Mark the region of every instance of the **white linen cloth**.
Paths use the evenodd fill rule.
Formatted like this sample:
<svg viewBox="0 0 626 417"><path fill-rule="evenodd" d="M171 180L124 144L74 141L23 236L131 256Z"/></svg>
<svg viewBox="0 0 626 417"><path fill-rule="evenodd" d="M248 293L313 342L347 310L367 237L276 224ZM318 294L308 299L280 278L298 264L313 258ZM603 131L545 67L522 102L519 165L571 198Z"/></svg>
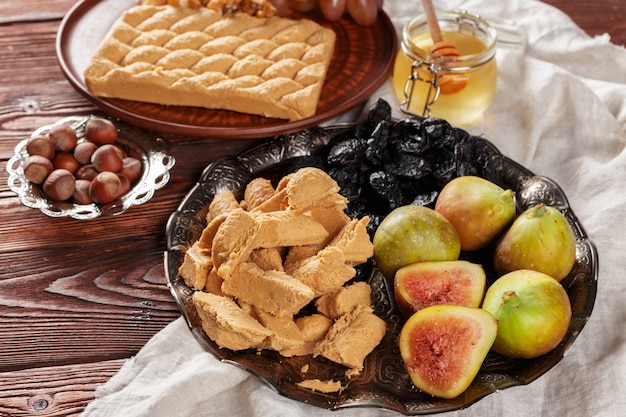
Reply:
<svg viewBox="0 0 626 417"><path fill-rule="evenodd" d="M483 134L505 154L538 174L550 177L563 188L575 213L597 247L599 255L599 278L597 298L591 319L561 362L546 374L529 385L509 388L488 396L466 409L443 414L447 416L567 416L622 417L626 408L626 223L626 194L622 187L626 177L626 49L611 43L608 35L590 38L559 10L535 0L444 0L434 2L438 9L465 9L487 17L496 16L512 21L527 35L527 49L498 50L499 77L495 99L485 115ZM178 319L159 333L109 381L97 390L95 399L83 413L82 417L117 416L131 417L276 416L393 416L395 412L376 409L353 409L330 411L282 397L253 375L233 365L221 363L197 343L182 319ZM411 17L422 12L418 1L386 0L384 7L399 31ZM372 98L382 97L397 106L388 82Z"/></svg>

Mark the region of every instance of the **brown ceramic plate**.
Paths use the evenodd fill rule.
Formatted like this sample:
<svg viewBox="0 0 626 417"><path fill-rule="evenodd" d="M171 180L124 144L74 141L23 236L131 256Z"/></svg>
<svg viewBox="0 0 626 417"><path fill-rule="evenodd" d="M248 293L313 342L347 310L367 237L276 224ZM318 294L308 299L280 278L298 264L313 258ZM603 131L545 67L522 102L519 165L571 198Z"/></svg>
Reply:
<svg viewBox="0 0 626 417"><path fill-rule="evenodd" d="M107 99L93 96L86 87L83 73L92 55L114 22L123 12L136 4L134 0L80 0L66 15L59 28L57 38L57 56L62 70L72 86L104 112L141 127L157 131L203 137L233 139L267 137L311 127L334 118L364 102L389 76L397 49L397 38L395 30L387 15L381 11L375 24L367 27L359 26L347 16L336 22L327 22L318 14L307 16L334 30L337 35L336 46L315 116L294 122L228 111L176 106L167 106L117 99Z"/></svg>
<svg viewBox="0 0 626 417"><path fill-rule="evenodd" d="M455 399L438 399L414 388L401 360L397 339L404 321L394 301L393 286L375 267L365 277L372 287L374 312L387 323L387 335L366 359L362 373L350 380L345 377L346 368L319 357L305 356L284 358L272 351L234 351L217 346L203 331L201 321L191 301L193 292L178 274L186 249L198 239L206 224L207 207L215 194L224 189L232 190L239 199L247 183L252 179L260 176L271 179L298 157L323 154L330 139L354 127L343 125L306 130L278 136L237 156L220 159L210 164L170 218L166 228L167 248L165 255L165 269L171 291L194 336L203 347L222 361L235 364L258 376L281 394L292 399L332 410L355 407L370 407L388 409L407 415L420 415L442 413L466 408L488 395L510 387L528 384L544 375L560 362L591 316L597 292L598 258L596 250L570 206L566 196L558 184L546 177L536 175L521 165L503 155L487 140L476 136L466 143L468 149L491 156L500 185L515 190L519 212L539 203L554 206L564 213L576 236L577 245L575 266L562 283L568 293L572 307L572 319L567 333L559 345L549 353L533 359L510 359L490 351L472 385ZM296 385L300 380L313 379L340 381L345 388L340 392L324 393L307 390ZM489 281L497 277L489 271L490 255L473 260L485 266Z"/></svg>

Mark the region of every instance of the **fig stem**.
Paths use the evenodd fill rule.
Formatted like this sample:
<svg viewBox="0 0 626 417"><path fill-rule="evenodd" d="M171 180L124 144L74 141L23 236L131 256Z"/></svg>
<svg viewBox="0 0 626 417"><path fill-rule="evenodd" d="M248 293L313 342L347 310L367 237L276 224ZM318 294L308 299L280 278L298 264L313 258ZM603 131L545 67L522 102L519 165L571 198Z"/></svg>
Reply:
<svg viewBox="0 0 626 417"><path fill-rule="evenodd" d="M547 211L547 209L544 203L540 203L533 207L533 210L529 213L531 218L539 218L545 215Z"/></svg>
<svg viewBox="0 0 626 417"><path fill-rule="evenodd" d="M506 199L511 197L515 195L515 193L514 191L510 189L505 189L501 196L501 197ZM542 202L541 204L543 204Z"/></svg>
<svg viewBox="0 0 626 417"><path fill-rule="evenodd" d="M513 308L519 308L521 301L519 297L515 292L516 291L506 291L503 293L502 300L502 304L500 305L504 306L507 305Z"/></svg>

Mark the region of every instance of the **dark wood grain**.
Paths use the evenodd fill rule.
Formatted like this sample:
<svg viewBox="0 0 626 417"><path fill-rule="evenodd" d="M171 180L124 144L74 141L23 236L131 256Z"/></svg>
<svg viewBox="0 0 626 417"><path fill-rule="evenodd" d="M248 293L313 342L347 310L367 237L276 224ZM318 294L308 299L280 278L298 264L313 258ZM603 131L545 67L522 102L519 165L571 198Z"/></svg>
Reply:
<svg viewBox="0 0 626 417"><path fill-rule="evenodd" d="M623 0L602 0L592 1L576 0L572 1L568 0L546 0L545 2L558 8L570 16L573 21L587 32L590 36L602 35L606 33L611 36L611 41L617 45L626 45L626 5Z"/></svg>
<svg viewBox="0 0 626 417"><path fill-rule="evenodd" d="M27 22L52 20L56 21L61 19L74 2L73 0L56 0L40 1L29 1L28 3L17 1L4 1L0 2L0 24L19 22Z"/></svg>
<svg viewBox="0 0 626 417"><path fill-rule="evenodd" d="M77 416L93 398L96 387L105 382L156 333L180 315L165 282L163 259L165 225L169 217L209 162L222 156L237 154L260 140L200 140L191 137L167 135L177 162L171 173L171 180L148 204L132 208L122 216L83 221L49 218L35 210L24 207L8 188L6 165L16 145L38 127L66 116L94 113L98 110L71 87L58 66L55 50L56 33L63 15L73 4L74 0L2 0L0 7L0 416ZM609 33L616 44L626 45L626 9L620 0L590 2L582 0L548 0L571 16L573 20L591 35Z"/></svg>
<svg viewBox="0 0 626 417"><path fill-rule="evenodd" d="M5 417L39 416L54 417L79 415L86 406L94 397L94 392L97 387L107 381L123 365L124 359L45 368L35 368L12 372L2 372L0 380L0 416Z"/></svg>

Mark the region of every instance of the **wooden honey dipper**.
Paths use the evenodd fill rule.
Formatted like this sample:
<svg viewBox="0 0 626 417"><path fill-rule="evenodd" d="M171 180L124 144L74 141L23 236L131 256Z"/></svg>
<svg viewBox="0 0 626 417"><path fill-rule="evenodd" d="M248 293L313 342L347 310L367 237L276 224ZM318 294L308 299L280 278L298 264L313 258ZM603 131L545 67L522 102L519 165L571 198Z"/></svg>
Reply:
<svg viewBox="0 0 626 417"><path fill-rule="evenodd" d="M444 40L441 31L432 0L422 0L422 4L433 42L433 46L428 50L431 55L447 56L452 57L457 57L461 56L457 49L451 42ZM438 83L440 90L440 94L453 94L462 90L467 84L468 77L464 74L439 73L438 78Z"/></svg>

